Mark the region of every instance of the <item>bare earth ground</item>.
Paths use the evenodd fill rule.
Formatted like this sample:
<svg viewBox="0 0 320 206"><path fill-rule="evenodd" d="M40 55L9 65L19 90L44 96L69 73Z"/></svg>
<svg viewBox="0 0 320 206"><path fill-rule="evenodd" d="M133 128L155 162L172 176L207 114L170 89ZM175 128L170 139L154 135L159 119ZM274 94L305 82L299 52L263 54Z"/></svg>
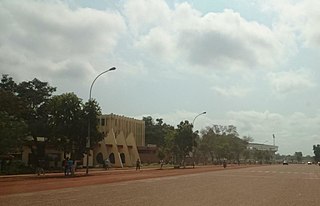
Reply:
<svg viewBox="0 0 320 206"><path fill-rule="evenodd" d="M190 174L206 172L210 171L223 170L222 166L211 166L198 166L195 168L190 167L178 169L168 168L161 169L157 168L142 168L139 172L132 168L126 169L112 169L107 171L103 170L89 170L89 175L85 175L85 170L79 170L74 177L66 177L61 173L50 173L43 176L29 175L0 176L0 196L8 195L12 194L33 192L40 191L84 186L101 184L105 184L125 181L145 179L168 176L173 176ZM254 167L254 165L228 165L227 169L233 169L249 167Z"/></svg>

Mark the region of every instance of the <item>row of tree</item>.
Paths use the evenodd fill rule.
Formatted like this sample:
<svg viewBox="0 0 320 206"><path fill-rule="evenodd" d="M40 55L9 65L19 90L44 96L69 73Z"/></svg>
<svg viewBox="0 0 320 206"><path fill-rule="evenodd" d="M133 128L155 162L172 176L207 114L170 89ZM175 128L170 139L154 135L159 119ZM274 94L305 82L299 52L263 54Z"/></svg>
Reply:
<svg viewBox="0 0 320 206"><path fill-rule="evenodd" d="M146 144L154 144L158 146L159 150L158 155L160 159L165 159L168 161L172 160L176 163L185 162L185 158L192 158L192 161L205 163L210 159L212 163L216 162L220 162L224 159L233 160L238 162L243 158L249 158L249 154L247 148L247 144L253 139L248 137L240 138L235 126L231 125L227 126L215 125L203 129L200 133L197 131L193 132L193 125L186 121L182 121L176 128L163 122L162 118L155 121L149 116L143 118L146 126Z"/></svg>
<svg viewBox="0 0 320 206"><path fill-rule="evenodd" d="M102 136L97 129L97 115L100 115L100 108L96 101L84 102L73 93L67 93L59 95L53 95L57 88L50 86L47 82L43 82L35 78L30 81L25 81L17 83L9 75L2 75L0 86L0 155L5 155L11 153L18 152L24 146L29 146L32 153L32 160L31 164L35 164L39 159L45 158L45 149L48 145L52 148L72 154L72 158L76 159L82 157L86 151L86 147L88 132L88 122L90 119L91 125L91 138L92 146L100 140Z"/></svg>
<svg viewBox="0 0 320 206"><path fill-rule="evenodd" d="M240 162L240 160L248 162L271 162L275 161L280 162L284 160L299 163L311 161L313 158L315 162L320 162L320 145L314 145L313 149L315 156L303 156L302 152L296 152L292 155L284 155L276 154L272 151L251 149L247 147L249 143L253 141L252 137L245 136L240 138L236 127L232 125L227 126L213 125L204 129L200 133L197 131L193 132L193 125L187 121L181 122L176 128L163 122L163 119L159 118L154 120L151 116L143 117L146 127L146 144L153 144L158 146L159 150L158 155L160 159L172 160L177 163L184 160L186 157L190 157L197 162L207 163L209 161L212 163L218 163L227 158L229 161Z"/></svg>

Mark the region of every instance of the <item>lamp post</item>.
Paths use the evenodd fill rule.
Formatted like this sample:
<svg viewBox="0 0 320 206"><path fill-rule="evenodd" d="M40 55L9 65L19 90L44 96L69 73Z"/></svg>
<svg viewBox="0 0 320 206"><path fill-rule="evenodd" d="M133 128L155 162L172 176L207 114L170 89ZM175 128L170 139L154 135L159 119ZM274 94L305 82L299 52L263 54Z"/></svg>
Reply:
<svg viewBox="0 0 320 206"><path fill-rule="evenodd" d="M193 142L191 143L193 143L192 150L193 164L193 169L195 166L195 162L194 158L195 152L195 145L194 144L195 140L193 138ZM192 126L194 126L194 123L197 117L200 117L198 116L203 115L207 113L205 111L201 113L194 117L196 118L193 119Z"/></svg>
<svg viewBox="0 0 320 206"><path fill-rule="evenodd" d="M87 154L86 163L87 161L86 170L86 175L88 175L89 169L89 160L90 144L90 137L91 133L90 129L91 127L90 120L90 116L89 114L88 127L88 131L87 146L86 144L87 150ZM90 108L91 98L92 88L96 80L102 75L110 71L117 70L115 69L117 68L113 67L109 69L105 71L104 71L97 76L96 77L93 81L90 87L89 98L89 106Z"/></svg>

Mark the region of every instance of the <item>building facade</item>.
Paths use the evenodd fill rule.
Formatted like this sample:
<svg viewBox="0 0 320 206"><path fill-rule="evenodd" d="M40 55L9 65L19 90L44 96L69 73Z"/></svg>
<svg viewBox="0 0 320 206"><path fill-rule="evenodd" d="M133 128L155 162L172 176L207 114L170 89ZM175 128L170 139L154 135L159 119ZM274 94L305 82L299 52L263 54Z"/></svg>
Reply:
<svg viewBox="0 0 320 206"><path fill-rule="evenodd" d="M145 145L145 121L113 114L108 115L102 115L98 117L99 121L99 130L104 136L103 140L99 142L97 146L93 150L89 159L89 166L93 166L97 167L102 165L106 159L109 159L110 163L115 167L134 166L137 159L140 159L138 148ZM85 166L86 164L85 160L84 162Z"/></svg>
<svg viewBox="0 0 320 206"><path fill-rule="evenodd" d="M102 115L98 117L99 121L99 130L104 134L108 134L112 129L116 136L123 132L123 133L126 138L130 134L132 133L135 138L136 144L138 146L145 146L145 124L143 120L139 120L132 118L127 117L113 114L108 114L110 115Z"/></svg>

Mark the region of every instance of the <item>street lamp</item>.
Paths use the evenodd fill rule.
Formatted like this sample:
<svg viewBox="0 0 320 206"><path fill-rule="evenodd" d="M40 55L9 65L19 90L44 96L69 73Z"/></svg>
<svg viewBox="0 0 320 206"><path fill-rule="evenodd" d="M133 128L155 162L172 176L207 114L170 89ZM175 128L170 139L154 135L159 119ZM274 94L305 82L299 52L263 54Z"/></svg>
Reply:
<svg viewBox="0 0 320 206"><path fill-rule="evenodd" d="M193 161L193 169L195 166L195 162L194 158L195 152L194 154L195 150L195 145L194 144L195 140L193 139L192 153ZM200 117L198 116L203 115L207 113L205 111L201 113L194 117L196 118L193 119L192 126L194 126L194 123L197 117Z"/></svg>
<svg viewBox="0 0 320 206"><path fill-rule="evenodd" d="M90 117L89 115L88 126L88 134L87 143L86 148L87 146L87 154L86 163L87 161L86 170L86 175L88 175L89 169L89 160L90 144L90 134L91 136L90 131L91 133L90 128L91 126L90 121ZM89 106L90 108L91 98L92 88L96 80L102 75L110 71L117 70L115 69L117 68L113 67L109 69L105 71L104 71L97 76L96 77L93 81L90 87L89 98Z"/></svg>

